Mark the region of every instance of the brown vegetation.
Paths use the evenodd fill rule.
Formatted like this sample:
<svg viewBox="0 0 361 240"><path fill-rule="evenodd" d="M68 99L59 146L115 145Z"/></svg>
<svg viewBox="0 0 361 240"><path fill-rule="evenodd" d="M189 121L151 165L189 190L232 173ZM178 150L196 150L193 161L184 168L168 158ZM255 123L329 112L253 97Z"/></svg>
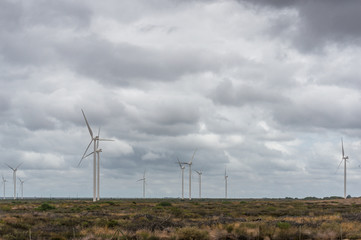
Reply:
<svg viewBox="0 0 361 240"><path fill-rule="evenodd" d="M175 199L161 200L104 200L95 203L84 200L53 200L46 202L40 200L14 201L7 200L0 202L0 239L161 239L185 240L190 239L288 239L361 239L361 199L353 198L351 199L307 200L284 199L278 200L215 200L209 199L201 200L183 201Z"/></svg>

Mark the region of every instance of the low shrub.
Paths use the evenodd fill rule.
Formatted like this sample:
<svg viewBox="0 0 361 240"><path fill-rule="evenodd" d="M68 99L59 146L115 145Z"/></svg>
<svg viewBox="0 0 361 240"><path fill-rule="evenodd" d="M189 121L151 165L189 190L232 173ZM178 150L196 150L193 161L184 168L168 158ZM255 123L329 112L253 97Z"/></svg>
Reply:
<svg viewBox="0 0 361 240"><path fill-rule="evenodd" d="M277 225L278 228L286 230L290 228L291 227L290 223L286 222L278 222Z"/></svg>
<svg viewBox="0 0 361 240"><path fill-rule="evenodd" d="M46 211L55 209L55 206L51 205L47 203L42 203L37 209L41 211Z"/></svg>
<svg viewBox="0 0 361 240"><path fill-rule="evenodd" d="M110 228L116 228L114 227L119 226L119 224L116 220L112 219L107 222L107 227Z"/></svg>
<svg viewBox="0 0 361 240"><path fill-rule="evenodd" d="M176 217L181 217L183 214L183 212L180 208L176 207L172 207L171 210L171 214L172 214Z"/></svg>
<svg viewBox="0 0 361 240"><path fill-rule="evenodd" d="M192 227L187 227L179 229L178 235L178 239L181 240L205 240L209 239L208 236L208 232L205 230L199 230L198 228Z"/></svg>
<svg viewBox="0 0 361 240"><path fill-rule="evenodd" d="M158 202L157 206L168 207L168 206L172 206L172 204L171 203L166 201L163 201L159 203Z"/></svg>

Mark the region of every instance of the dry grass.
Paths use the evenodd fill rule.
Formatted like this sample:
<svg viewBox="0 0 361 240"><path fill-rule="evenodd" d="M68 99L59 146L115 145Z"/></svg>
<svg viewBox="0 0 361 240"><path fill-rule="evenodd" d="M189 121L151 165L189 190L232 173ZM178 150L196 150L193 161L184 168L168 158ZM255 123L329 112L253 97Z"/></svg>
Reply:
<svg viewBox="0 0 361 240"><path fill-rule="evenodd" d="M165 200L105 200L95 203L83 200L54 200L47 202L39 200L15 201L0 201L0 239L31 239L55 239L179 239L305 239L338 239L342 238L361 239L361 198L352 199L308 200L228 200L204 200L182 201L174 199ZM48 205L55 207L54 209L46 207Z"/></svg>

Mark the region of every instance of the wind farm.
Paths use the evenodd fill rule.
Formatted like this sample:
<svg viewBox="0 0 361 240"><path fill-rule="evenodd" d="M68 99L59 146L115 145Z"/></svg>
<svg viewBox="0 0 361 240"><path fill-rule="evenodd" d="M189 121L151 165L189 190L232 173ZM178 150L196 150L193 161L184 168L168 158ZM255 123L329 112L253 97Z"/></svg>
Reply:
<svg viewBox="0 0 361 240"><path fill-rule="evenodd" d="M100 138L100 127L96 137L83 110L81 111L91 139L78 163L77 171L86 171L80 167L86 158L93 156L93 182L93 199L78 197L70 198L34 198L24 197L24 178L15 176L23 162L13 167L6 163L7 167L12 170L14 191L12 203L6 196L6 179L2 175L3 191L3 200L0 204L0 209L15 209L6 211L5 218L13 219L14 214L19 214L17 208L11 207L15 204L26 212L31 212L35 217L23 220L34 227L28 229L26 234L32 238L45 238L59 236L54 233L47 235L41 230L44 226L38 226L38 216L45 217L44 212L53 212L47 215L47 228L51 229L59 224L53 219L64 219L63 213L67 212L69 218L69 210L74 225L71 229L65 228L61 231L61 236L83 239L100 236L94 229L102 229L102 236L109 240L121 232L129 238L138 238L144 235L151 236L155 239L184 239L241 239L246 238L279 239L299 237L312 238L324 233L324 236L353 237L361 237L357 221L352 216L354 209L361 208L361 198L352 198L347 195L347 165L349 158L345 153L344 141L341 137L341 160L337 169L343 164L344 168L343 180L344 194L343 198L335 196L322 198L306 197L302 199L289 197L283 198L256 198L234 197L235 193L231 192L232 197L229 197L229 174L225 167L223 174L218 170L213 182L209 175L215 172L211 165L201 164L199 159L205 151L196 147L191 156L182 156L191 160L182 162L176 157L178 166L174 166L174 162L168 161L173 166L175 172L181 171L181 191L181 195L174 197L152 197L146 196L146 187L147 183L146 170L142 173L142 178L135 180L141 182L142 196L130 198L125 197L100 197L100 170L101 154L103 150L100 146L100 141L113 141L117 145L117 139ZM213 188L212 183L219 182L223 175L224 185L224 196L219 198L203 196L208 188ZM192 168L195 164L198 170L194 170L198 177L198 198L192 198L192 182ZM7 234L11 236L23 236L16 226L8 230L0 230L0 234ZM99 210L107 218L105 225L100 225L89 216L100 214ZM185 177L184 171L188 166L188 199L184 195ZM324 220L315 219L313 215L321 209L334 209L325 211L320 214ZM208 176L206 188L202 188L202 178L204 172ZM331 227L318 228L325 220ZM17 178L20 184L20 193L17 192L16 183ZM156 189L151 186L149 192L155 193ZM107 183L107 177L105 173L102 180ZM89 222L88 226L82 226L82 222ZM172 181L163 182L164 187ZM222 193L222 188L217 188L218 193ZM339 226L340 231L334 228L335 224ZM88 152L92 144L94 151ZM156 176L161 177L161 173L157 172ZM236 180L232 177L232 186ZM79 217L80 214L88 217ZM242 187L237 189L242 192ZM75 219L81 219L78 223ZM354 206L351 211L350 205ZM329 239L322 237L318 239Z"/></svg>
<svg viewBox="0 0 361 240"><path fill-rule="evenodd" d="M361 239L361 83L359 79L361 51L361 1L274 1L232 0L150 1L146 0L104 1L28 1L2 0L0 4L0 147L1 154L0 240L68 239L79 240L102 239L165 240L209 239L213 240Z"/></svg>

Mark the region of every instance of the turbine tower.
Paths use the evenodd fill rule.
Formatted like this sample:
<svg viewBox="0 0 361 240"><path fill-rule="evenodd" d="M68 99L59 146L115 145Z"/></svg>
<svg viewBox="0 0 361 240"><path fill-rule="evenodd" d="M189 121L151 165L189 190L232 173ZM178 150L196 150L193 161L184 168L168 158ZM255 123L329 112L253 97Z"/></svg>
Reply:
<svg viewBox="0 0 361 240"><path fill-rule="evenodd" d="M5 194L5 183L8 181L3 177L5 176L2 176L3 186L3 199L5 200L6 199Z"/></svg>
<svg viewBox="0 0 361 240"><path fill-rule="evenodd" d="M26 180L22 180L18 177L19 180L21 185L21 197L23 200L23 185L25 181Z"/></svg>
<svg viewBox="0 0 361 240"><path fill-rule="evenodd" d="M227 184L228 176L226 172L226 168L225 170L225 175L224 173L225 183L225 198L227 198Z"/></svg>
<svg viewBox="0 0 361 240"><path fill-rule="evenodd" d="M182 174L182 201L184 198L184 172L185 166L183 166L181 162L180 162L178 158L177 158L179 166L180 166Z"/></svg>
<svg viewBox="0 0 361 240"><path fill-rule="evenodd" d="M348 157L349 156L345 156L344 151L343 143L343 139L341 137L342 153L342 159L338 167L339 168L343 161L344 163L344 197L346 200L347 195L346 197L346 164Z"/></svg>
<svg viewBox="0 0 361 240"><path fill-rule="evenodd" d="M21 162L16 168L11 167L10 165L6 164L9 168L13 170L13 176L14 192L14 201L16 198L16 173L18 169L22 164Z"/></svg>
<svg viewBox="0 0 361 240"><path fill-rule="evenodd" d="M202 173L203 172L199 171L196 170L197 175L198 173L199 179L199 198L201 198L201 179Z"/></svg>
<svg viewBox="0 0 361 240"><path fill-rule="evenodd" d="M91 128L88 122L83 110L81 110L85 121L89 131L91 138L91 140L86 149L78 165L79 167L82 161L82 160L88 156L93 154L93 201L94 203L97 199L96 193L97 185L97 167L96 169L97 161L97 155L100 156L98 155L100 154L96 154L98 149L99 143L97 142L102 141L113 141L115 140L107 139L99 139L100 129L99 127L98 135L93 137L93 133ZM87 155L86 154L89 148L92 143L94 148L93 152ZM99 199L99 157L98 158L98 201ZM101 152L101 151L102 150L98 151Z"/></svg>
<svg viewBox="0 0 361 240"><path fill-rule="evenodd" d="M138 182L139 181L143 181L143 198L145 198L145 180L146 180L145 176L146 170L144 170L143 178L136 181Z"/></svg>
<svg viewBox="0 0 361 240"><path fill-rule="evenodd" d="M99 149L99 141L97 141L97 148L96 152L97 156L97 199L99 202L100 198L100 152L102 152L102 149Z"/></svg>

